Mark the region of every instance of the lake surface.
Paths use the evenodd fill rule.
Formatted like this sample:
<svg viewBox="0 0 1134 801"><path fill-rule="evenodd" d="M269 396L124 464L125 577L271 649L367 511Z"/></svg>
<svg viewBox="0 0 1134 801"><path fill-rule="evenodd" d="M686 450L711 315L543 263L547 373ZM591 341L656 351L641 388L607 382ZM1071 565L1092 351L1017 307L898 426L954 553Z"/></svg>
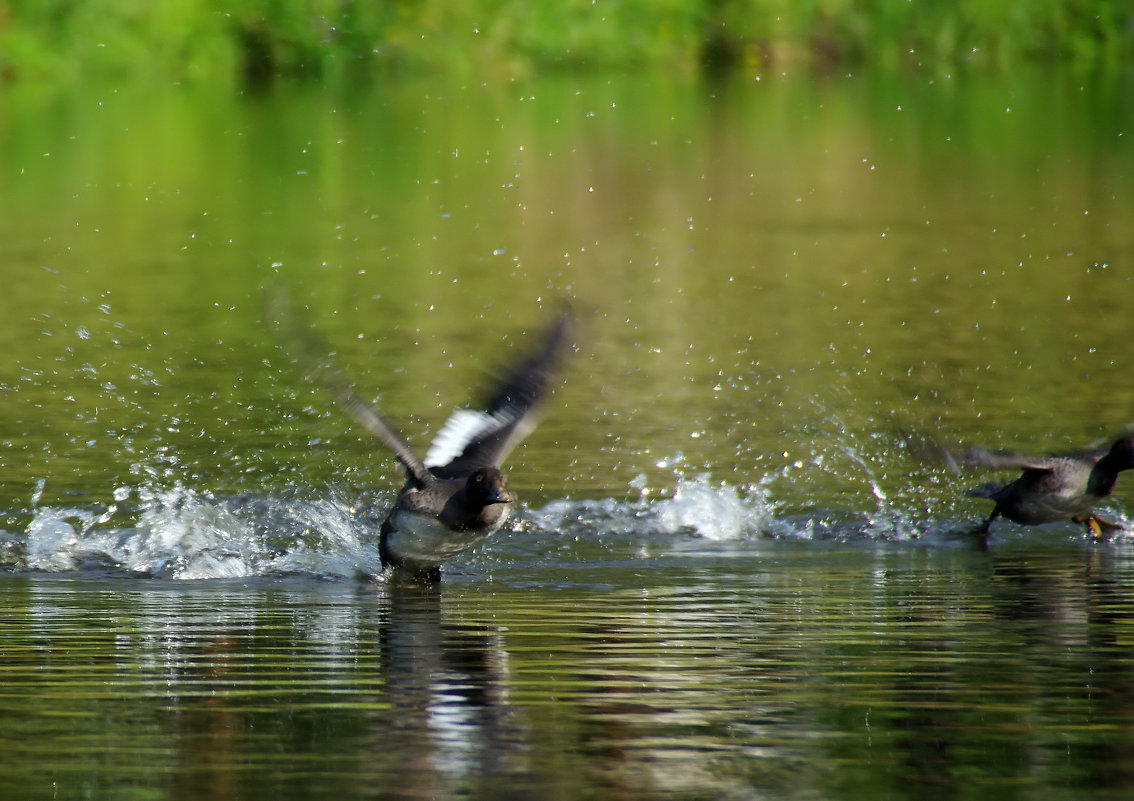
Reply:
<svg viewBox="0 0 1134 801"><path fill-rule="evenodd" d="M898 78L773 76L715 84L618 77L466 85L404 80L347 92L288 85L250 96L218 96L202 87L102 86L62 93L17 84L0 95L0 348L0 566L0 798L1061 798L1126 799L1134 786L1134 476L1125 475L1102 511L1124 529L1099 542L1070 522L1028 529L1000 520L984 549L964 534L990 510L964 489L1012 475L925 463L901 444L905 435L1046 453L1104 441L1134 420L1134 77L1044 73L988 77L921 73ZM380 575L375 529L403 478L393 457L354 426L281 350L271 296L284 290L360 394L375 400L421 452L453 407L464 405L569 301L580 321L578 343L539 427L509 458L508 475L524 504L507 530L447 565L439 588L400 587Z"/></svg>

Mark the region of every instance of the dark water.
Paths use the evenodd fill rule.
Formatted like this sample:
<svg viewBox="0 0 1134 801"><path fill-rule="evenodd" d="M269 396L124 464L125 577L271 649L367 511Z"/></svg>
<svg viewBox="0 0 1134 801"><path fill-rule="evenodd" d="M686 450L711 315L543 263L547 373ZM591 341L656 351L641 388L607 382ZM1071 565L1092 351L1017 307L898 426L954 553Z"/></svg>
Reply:
<svg viewBox="0 0 1134 801"><path fill-rule="evenodd" d="M303 86L250 97L218 97L200 88L104 86L61 95L18 85L0 97L0 344L0 616L0 798L516 797L521 798L1126 798L1131 791L1134 545L1130 475L1103 510L1125 528L1100 543L1069 522L1030 529L999 522L986 551L961 534L989 510L962 490L1006 475L925 464L900 446L902 432L1044 453L1100 441L1134 419L1134 157L1129 76L921 76L887 80L856 76L717 84L593 79L470 86L401 82L334 96ZM359 577L380 573L373 530L401 479L395 462L298 374L271 335L264 290L285 287L362 395L375 398L418 448L568 298L580 316L581 339L540 427L509 459L510 482L525 504L508 530L451 563L438 590L399 587Z"/></svg>
<svg viewBox="0 0 1134 801"><path fill-rule="evenodd" d="M629 553L623 541L603 547L548 536L542 545L560 558L477 560L436 590L294 578L171 582L33 574L3 578L4 680L0 685L5 761L0 793L11 798L391 797L986 798L1123 798L1128 796L1134 713L1130 555L1053 543L993 549L819 547L795 543L751 543L722 550L685 538L659 537L648 554Z"/></svg>

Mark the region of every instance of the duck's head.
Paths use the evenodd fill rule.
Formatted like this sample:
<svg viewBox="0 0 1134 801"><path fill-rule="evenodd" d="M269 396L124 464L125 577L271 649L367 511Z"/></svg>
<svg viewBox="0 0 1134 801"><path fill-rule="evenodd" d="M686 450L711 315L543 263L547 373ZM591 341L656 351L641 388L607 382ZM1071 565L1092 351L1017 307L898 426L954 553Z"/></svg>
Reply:
<svg viewBox="0 0 1134 801"><path fill-rule="evenodd" d="M1134 469L1134 436L1129 436L1118 439L1113 445L1107 455L1107 459L1115 466L1116 470L1122 471L1123 470Z"/></svg>
<svg viewBox="0 0 1134 801"><path fill-rule="evenodd" d="M481 506L512 503L514 498L507 488L507 480L501 471L493 467L483 467L470 474L466 484L466 494L470 500Z"/></svg>

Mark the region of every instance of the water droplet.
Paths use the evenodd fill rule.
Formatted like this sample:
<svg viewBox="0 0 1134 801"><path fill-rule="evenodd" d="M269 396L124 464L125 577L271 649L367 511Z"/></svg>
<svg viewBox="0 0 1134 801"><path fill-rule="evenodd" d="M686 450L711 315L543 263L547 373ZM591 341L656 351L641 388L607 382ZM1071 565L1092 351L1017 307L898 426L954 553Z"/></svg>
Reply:
<svg viewBox="0 0 1134 801"><path fill-rule="evenodd" d="M46 482L45 478L38 478L35 482L35 487L31 499L31 503L30 505L34 507L38 505L42 497Z"/></svg>

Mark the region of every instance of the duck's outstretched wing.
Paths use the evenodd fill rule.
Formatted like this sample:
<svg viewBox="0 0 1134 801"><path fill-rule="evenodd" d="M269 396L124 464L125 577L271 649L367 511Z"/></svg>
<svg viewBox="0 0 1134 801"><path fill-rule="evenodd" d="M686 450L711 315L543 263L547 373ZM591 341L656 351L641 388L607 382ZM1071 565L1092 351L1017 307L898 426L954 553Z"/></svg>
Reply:
<svg viewBox="0 0 1134 801"><path fill-rule="evenodd" d="M489 399L485 411L459 410L452 415L438 433L424 460L424 465L441 477L461 476L484 466L498 467L517 443L535 428L537 404L546 393L550 377L568 348L573 324L569 312L563 312L544 335L538 347L518 363L499 383Z"/></svg>
<svg viewBox="0 0 1134 801"><path fill-rule="evenodd" d="M1107 438L1094 441L1085 449L1077 451L1059 454L1061 456L1077 459L1094 463L1107 454L1118 440L1134 437L1134 424L1124 428Z"/></svg>
<svg viewBox="0 0 1134 801"><path fill-rule="evenodd" d="M991 450L976 446L971 446L961 451L951 454L953 459L960 465L980 466L995 469L1011 469L1044 471L1052 469L1063 457L1048 456L1042 457L1028 456L1005 450Z"/></svg>
<svg viewBox="0 0 1134 801"><path fill-rule="evenodd" d="M434 477L410 447L392 427L377 408L358 397L344 382L339 386L324 384L334 395L338 403L367 431L380 439L391 449L398 460L402 463L410 477L424 487L434 482Z"/></svg>
<svg viewBox="0 0 1134 801"><path fill-rule="evenodd" d="M996 469L1017 468L1027 470L1046 471L1058 467L1065 470L1072 464L1088 468L1093 465L1109 452L1113 446L1114 439L1102 441L1102 446L1097 443L1086 449L1062 452L1045 456L1029 457L1008 451L990 450L971 446L955 456L961 464L990 467Z"/></svg>
<svg viewBox="0 0 1134 801"><path fill-rule="evenodd" d="M363 428L381 440L391 450L413 480L424 486L434 482L435 478L378 409L358 396L350 385L330 362L333 352L317 335L311 327L303 324L286 291L276 287L266 299L268 321L272 326L284 350L302 371L306 378L329 392L339 405Z"/></svg>
<svg viewBox="0 0 1134 801"><path fill-rule="evenodd" d="M1058 457L1032 457L1005 450L993 450L977 446L961 447L950 447L930 436L915 431L904 431L901 435L902 442L912 456L926 462L944 465L955 473L960 473L962 467L984 467L994 469L1050 470L1058 460Z"/></svg>

